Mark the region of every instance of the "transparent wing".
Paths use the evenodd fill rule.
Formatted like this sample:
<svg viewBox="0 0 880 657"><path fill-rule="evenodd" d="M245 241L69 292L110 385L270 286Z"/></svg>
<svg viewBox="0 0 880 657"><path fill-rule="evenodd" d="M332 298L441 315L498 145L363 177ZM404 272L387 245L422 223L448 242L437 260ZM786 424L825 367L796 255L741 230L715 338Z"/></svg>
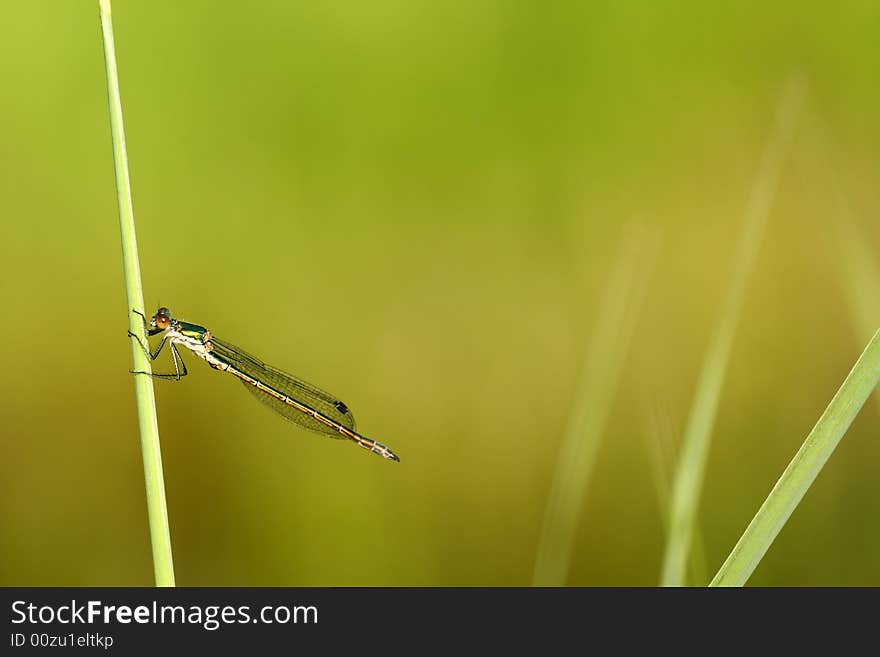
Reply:
<svg viewBox="0 0 880 657"><path fill-rule="evenodd" d="M262 382L294 400L308 406L348 429L355 431L355 420L347 405L333 395L296 377L264 363L228 342L212 337L213 353L224 359L247 375ZM332 428L320 422L313 417L281 401L242 380L246 389L260 401L285 418L307 429L335 438L345 438Z"/></svg>

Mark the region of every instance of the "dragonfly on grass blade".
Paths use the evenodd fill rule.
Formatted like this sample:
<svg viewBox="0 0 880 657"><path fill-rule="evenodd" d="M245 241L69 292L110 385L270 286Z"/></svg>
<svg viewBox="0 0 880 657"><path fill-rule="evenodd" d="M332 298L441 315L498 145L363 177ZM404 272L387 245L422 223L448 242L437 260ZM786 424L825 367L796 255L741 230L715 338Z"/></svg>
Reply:
<svg viewBox="0 0 880 657"><path fill-rule="evenodd" d="M178 381L188 373L177 347L184 347L216 369L236 376L255 397L285 418L315 432L335 438L348 439L362 447L389 460L400 461L390 448L356 432L354 418L348 406L332 395L296 377L264 363L235 346L217 338L205 327L173 318L168 307L160 307L147 324L145 315L135 310L144 322L144 331L150 336L164 334L158 346L153 352L136 334L129 331L128 335L136 339L150 360L155 360L168 341L175 368L174 374L135 372L159 378Z"/></svg>

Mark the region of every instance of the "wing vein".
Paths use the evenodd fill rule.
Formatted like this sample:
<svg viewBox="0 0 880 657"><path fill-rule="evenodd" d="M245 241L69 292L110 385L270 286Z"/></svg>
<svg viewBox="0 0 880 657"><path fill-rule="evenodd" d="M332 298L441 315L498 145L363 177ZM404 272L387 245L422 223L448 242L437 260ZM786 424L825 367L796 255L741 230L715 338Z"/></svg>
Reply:
<svg viewBox="0 0 880 657"><path fill-rule="evenodd" d="M352 431L356 431L354 417L347 405L333 395L299 378L267 364L228 342L212 337L213 353L227 361L246 375L260 381L292 399L313 409L335 422ZM242 380L243 385L259 400L281 416L305 428L329 437L344 438L341 434L313 417Z"/></svg>

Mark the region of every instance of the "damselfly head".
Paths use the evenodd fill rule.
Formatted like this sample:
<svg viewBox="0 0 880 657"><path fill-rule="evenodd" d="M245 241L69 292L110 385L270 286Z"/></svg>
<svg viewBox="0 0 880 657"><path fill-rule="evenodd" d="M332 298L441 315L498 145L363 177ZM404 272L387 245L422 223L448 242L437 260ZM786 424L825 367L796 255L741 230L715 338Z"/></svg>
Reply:
<svg viewBox="0 0 880 657"><path fill-rule="evenodd" d="M158 331L165 330L172 322L172 318L170 310L166 307L160 307L152 317L150 322L150 326Z"/></svg>

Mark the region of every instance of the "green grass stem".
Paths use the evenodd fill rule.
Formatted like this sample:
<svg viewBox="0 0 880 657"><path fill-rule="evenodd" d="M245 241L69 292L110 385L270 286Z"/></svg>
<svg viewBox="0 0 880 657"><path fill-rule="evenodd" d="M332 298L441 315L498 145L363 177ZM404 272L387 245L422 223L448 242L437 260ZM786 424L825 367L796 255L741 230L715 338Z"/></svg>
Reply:
<svg viewBox="0 0 880 657"><path fill-rule="evenodd" d="M749 578L764 555L827 461L880 379L880 330L874 335L824 412L768 496L709 586L742 586Z"/></svg>
<svg viewBox="0 0 880 657"><path fill-rule="evenodd" d="M581 372L581 379L574 397L574 404L562 441L547 503L533 577L535 586L561 586L565 584L572 554L578 519L592 472L594 463L630 344L649 278L656 248L656 236L646 236L643 228L634 235L626 237L619 257L599 308L598 321Z"/></svg>
<svg viewBox="0 0 880 657"><path fill-rule="evenodd" d="M718 320L703 362L689 416L672 488L670 523L661 576L661 584L665 586L680 586L684 584L711 437L735 331L749 278L753 269L779 182L783 163L791 142L805 91L803 82L798 78L791 80L783 91L776 112L775 123L754 179L734 257L734 268Z"/></svg>
<svg viewBox="0 0 880 657"><path fill-rule="evenodd" d="M105 59L113 153L118 203L126 293L126 311L129 329L146 341L141 320L133 313L132 308L144 313L144 306L138 256L120 96L112 25L110 0L99 0ZM152 379L144 375L135 375L134 379L143 461L155 580L156 586L174 586L174 575L158 428ZM136 341L131 339L134 370L151 372L150 362Z"/></svg>

